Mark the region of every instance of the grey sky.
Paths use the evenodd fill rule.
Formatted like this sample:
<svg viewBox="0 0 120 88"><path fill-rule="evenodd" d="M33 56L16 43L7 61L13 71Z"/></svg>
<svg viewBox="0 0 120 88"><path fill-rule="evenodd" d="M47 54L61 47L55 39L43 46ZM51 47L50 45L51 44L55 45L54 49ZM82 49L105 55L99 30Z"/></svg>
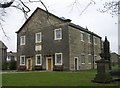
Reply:
<svg viewBox="0 0 120 88"><path fill-rule="evenodd" d="M105 1L109 1L107 0L93 0L96 1L96 4L92 3L94 4L90 5L88 9L81 15L80 14L87 4L88 4L90 3L88 2L92 0L76 0L78 2L73 5L74 0L43 0L43 1L47 7L49 12L53 13L53 14L58 16L60 17L64 17L72 20L72 23L74 23L83 27L86 28L87 25L88 30L89 30L101 36L104 41L104 37L107 36L109 41L110 41L111 49L112 52L118 52L118 24L116 24L118 21L118 17L116 16L112 17L109 13L101 13L96 9L102 8L102 3ZM7 45L8 49L8 51L16 51L17 41L17 36L15 32L19 30L19 29L25 21L25 19L23 13L21 13L21 11L11 8L6 9L7 13L4 19L6 22L3 23L3 26L6 33L9 38L9 40L5 37L1 29L0 32L0 40L1 40ZM35 10L35 8L39 6L39 7L44 9L44 8L41 3L31 3L33 4L29 4L29 5L32 10L32 12L30 14Z"/></svg>

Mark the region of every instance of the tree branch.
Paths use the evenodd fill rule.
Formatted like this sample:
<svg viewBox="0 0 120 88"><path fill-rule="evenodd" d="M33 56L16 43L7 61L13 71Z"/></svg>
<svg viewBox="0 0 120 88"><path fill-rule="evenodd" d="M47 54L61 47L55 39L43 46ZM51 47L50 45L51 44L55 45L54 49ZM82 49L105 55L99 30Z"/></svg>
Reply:
<svg viewBox="0 0 120 88"><path fill-rule="evenodd" d="M5 32L1 23L0 21L0 27L3 33L7 39L9 39Z"/></svg>
<svg viewBox="0 0 120 88"><path fill-rule="evenodd" d="M0 2L0 8L7 8L11 6L15 0L10 0L12 1L2 4Z"/></svg>

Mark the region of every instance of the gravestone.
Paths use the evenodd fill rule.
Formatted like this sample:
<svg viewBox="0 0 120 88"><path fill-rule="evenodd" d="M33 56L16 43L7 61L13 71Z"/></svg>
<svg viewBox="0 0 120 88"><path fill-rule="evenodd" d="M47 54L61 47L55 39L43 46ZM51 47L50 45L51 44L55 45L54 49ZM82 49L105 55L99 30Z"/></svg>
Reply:
<svg viewBox="0 0 120 88"><path fill-rule="evenodd" d="M95 61L97 64L97 73L95 78L93 79L95 80L91 80L94 82L101 83L108 83L113 81L112 77L109 72L110 68L111 70L110 61L110 56L109 47L109 43L107 39L107 37L105 37L105 40L103 44L103 51L100 55L102 59L101 59L97 61Z"/></svg>

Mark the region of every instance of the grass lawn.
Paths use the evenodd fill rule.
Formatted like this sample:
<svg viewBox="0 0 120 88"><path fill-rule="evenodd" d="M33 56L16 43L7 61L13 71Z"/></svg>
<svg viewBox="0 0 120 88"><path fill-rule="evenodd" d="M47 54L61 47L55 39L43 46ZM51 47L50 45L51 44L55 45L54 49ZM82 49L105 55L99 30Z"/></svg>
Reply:
<svg viewBox="0 0 120 88"><path fill-rule="evenodd" d="M3 85L4 86L116 86L119 84L115 83L106 84L94 83L90 81L93 79L94 79L96 72L95 70L90 70L88 71L71 72L37 72L21 73L8 74L4 74L2 75L3 79L2 81Z"/></svg>

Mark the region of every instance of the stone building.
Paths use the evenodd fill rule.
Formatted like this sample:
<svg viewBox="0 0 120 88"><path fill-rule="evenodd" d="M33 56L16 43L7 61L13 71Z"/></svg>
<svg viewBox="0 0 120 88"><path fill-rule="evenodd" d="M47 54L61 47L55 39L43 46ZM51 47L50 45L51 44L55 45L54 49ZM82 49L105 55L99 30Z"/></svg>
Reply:
<svg viewBox="0 0 120 88"><path fill-rule="evenodd" d="M116 54L118 53L112 52L111 55L111 62L113 66L115 65L119 65L118 64L119 57L120 55Z"/></svg>
<svg viewBox="0 0 120 88"><path fill-rule="evenodd" d="M1 40L0 42L0 69L6 69L6 64L7 52L7 47L5 45Z"/></svg>
<svg viewBox="0 0 120 88"><path fill-rule="evenodd" d="M101 54L101 37L85 28L82 27L78 25L73 24L70 19L61 18L54 15L48 12L41 9L42 8L37 8L33 13L23 25L16 33L17 33L17 58L18 70L51 70L49 71L56 70L54 71L61 70L77 70L92 69L96 68L96 65L95 60L96 60L100 59L99 54L100 52Z"/></svg>
<svg viewBox="0 0 120 88"><path fill-rule="evenodd" d="M10 61L17 61L17 53L15 52L9 51L11 52L7 52L7 59L8 63Z"/></svg>

